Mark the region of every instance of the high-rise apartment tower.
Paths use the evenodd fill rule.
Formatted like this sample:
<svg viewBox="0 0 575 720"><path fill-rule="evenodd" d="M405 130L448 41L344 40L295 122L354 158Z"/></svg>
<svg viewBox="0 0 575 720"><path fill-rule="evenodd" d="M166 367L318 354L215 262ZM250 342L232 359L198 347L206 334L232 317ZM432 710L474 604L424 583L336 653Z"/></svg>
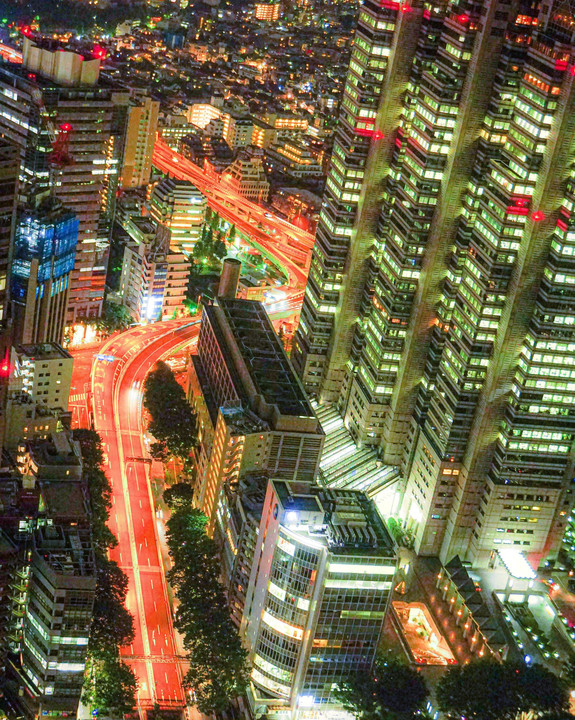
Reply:
<svg viewBox="0 0 575 720"><path fill-rule="evenodd" d="M337 401L356 442L379 447L384 461L400 467L406 482L401 513L413 532L418 552L487 563L498 546L512 545L537 558L554 556L569 507L568 487L573 475L572 447L575 436L575 169L575 23L569 3L482 1L404 3L366 0L361 8L302 316L295 344L294 361L309 391L323 401Z"/></svg>
<svg viewBox="0 0 575 720"><path fill-rule="evenodd" d="M79 222L78 246L68 292L67 325L79 319L99 316L103 301L111 232L120 163L124 148L124 136L129 99L128 91L121 92L100 75L101 59L93 54L83 54L60 47L55 41L33 41L25 37L22 65L0 62L0 133L19 147L21 163L19 194L23 203L33 202L39 194L50 188L66 210L75 213Z"/></svg>

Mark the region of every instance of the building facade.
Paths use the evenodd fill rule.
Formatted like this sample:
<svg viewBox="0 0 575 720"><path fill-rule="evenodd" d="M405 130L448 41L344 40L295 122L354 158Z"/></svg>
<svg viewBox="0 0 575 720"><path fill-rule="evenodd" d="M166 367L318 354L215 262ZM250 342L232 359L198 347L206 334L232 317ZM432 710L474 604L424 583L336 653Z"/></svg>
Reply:
<svg viewBox="0 0 575 720"><path fill-rule="evenodd" d="M74 213L63 209L60 202L53 198L47 200L36 209L23 211L19 215L15 233L11 280L11 294L14 330L13 335L15 342L40 344L50 342L59 343L63 341L71 277L74 269L78 238L79 220Z"/></svg>
<svg viewBox="0 0 575 720"><path fill-rule="evenodd" d="M294 361L309 391L322 400L337 402L357 443L379 447L384 462L400 467L406 483L401 515L415 537L419 553L488 563L499 545L517 545L535 561L555 557L571 502L567 493L574 469L570 448L575 435L575 414L571 409L571 353L574 346L571 282L573 178L571 173L574 93L572 16L556 4L511 6L487 2L400 7L395 3L376 4L366 0L361 9L301 321L294 345ZM371 82L358 84L358 72L367 72Z"/></svg>
<svg viewBox="0 0 575 720"><path fill-rule="evenodd" d="M374 505L361 493L300 486L276 479L269 481L261 517L240 632L245 639L252 669L248 696L255 716L263 712L272 718L349 718L348 714L335 697L333 689L353 672L368 671L373 663L394 584L397 562L394 545Z"/></svg>
<svg viewBox="0 0 575 720"><path fill-rule="evenodd" d="M130 238L125 245L120 283L120 293L123 303L137 322L169 319L185 312L191 264L186 254L170 249L170 231L154 222L148 217L133 215L122 224Z"/></svg>
<svg viewBox="0 0 575 720"><path fill-rule="evenodd" d="M39 345L17 345L12 348L10 359L10 377L7 384L6 399L6 414L2 440L7 450L14 451L21 440L44 438L61 429L63 420L67 419L67 411L71 385L73 361L71 355L60 346L54 343L46 343Z"/></svg>
<svg viewBox="0 0 575 720"><path fill-rule="evenodd" d="M158 223L169 229L170 233L170 247L172 251L186 254L188 256L192 255L195 244L200 239L205 220L207 202L205 198L191 182L172 178L164 178L153 189L150 201L150 210L152 218Z"/></svg>
<svg viewBox="0 0 575 720"><path fill-rule="evenodd" d="M110 233L123 148L129 93L119 91L99 76L101 59L59 49L57 44L38 45L28 38L24 39L24 59L21 65L3 64L0 70L0 132L20 149L20 194L23 200L32 200L38 193L51 188L65 209L76 213L79 223L78 245L74 270L71 275L66 323L71 325L78 318L99 316L102 306L109 251Z"/></svg>
<svg viewBox="0 0 575 720"><path fill-rule="evenodd" d="M148 97L145 97L129 106L122 165L121 187L125 188L142 187L147 185L150 181L153 149L158 128L159 102Z"/></svg>
<svg viewBox="0 0 575 720"><path fill-rule="evenodd" d="M265 173L262 149L241 150L234 161L222 174L221 183L227 186L235 192L249 200L259 204L267 202L270 189L270 184Z"/></svg>
<svg viewBox="0 0 575 720"><path fill-rule="evenodd" d="M293 370L264 308L260 302L219 298L216 304L204 307L198 343L198 352L190 367L190 383L195 403L198 407L200 446L198 452L198 473L195 502L209 518L208 532L213 533L223 488L235 486L245 474L252 472L266 472L295 481L312 483L317 475L324 437L321 427Z"/></svg>
<svg viewBox="0 0 575 720"><path fill-rule="evenodd" d="M96 584L96 573L89 529L48 525L35 531L29 572L26 607L22 630L22 651L20 677L25 689L22 695L23 701L34 714L55 717L68 717L76 714L84 681L87 649Z"/></svg>
<svg viewBox="0 0 575 720"><path fill-rule="evenodd" d="M15 145L0 139L0 323L4 324L8 317L8 307L10 276L13 248L12 242L16 216L17 185L20 167L20 159L18 150Z"/></svg>

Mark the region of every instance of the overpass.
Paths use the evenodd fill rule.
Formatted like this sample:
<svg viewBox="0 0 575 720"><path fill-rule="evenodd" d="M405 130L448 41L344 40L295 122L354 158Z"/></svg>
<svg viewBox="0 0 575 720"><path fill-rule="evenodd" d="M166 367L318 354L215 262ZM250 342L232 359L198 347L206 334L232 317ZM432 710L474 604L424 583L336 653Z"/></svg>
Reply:
<svg viewBox="0 0 575 720"><path fill-rule="evenodd" d="M275 265L287 278L290 298L295 299L295 295L303 297L314 239L313 235L274 215L264 208L236 193L228 187L222 186L199 167L170 148L161 138L157 138L153 154L153 166L175 178L190 181L206 196L209 206L222 218L235 225L238 231L249 239L251 244Z"/></svg>

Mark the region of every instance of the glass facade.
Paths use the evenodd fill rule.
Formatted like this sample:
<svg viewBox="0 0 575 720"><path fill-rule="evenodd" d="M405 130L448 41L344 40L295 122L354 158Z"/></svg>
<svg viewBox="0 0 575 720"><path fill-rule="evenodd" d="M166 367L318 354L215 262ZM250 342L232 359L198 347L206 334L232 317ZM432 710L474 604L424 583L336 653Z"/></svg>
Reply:
<svg viewBox="0 0 575 720"><path fill-rule="evenodd" d="M316 486L304 491L285 482L274 480L269 483L260 523L252 566L259 569L247 593L242 628L246 635L252 664L250 700L256 713L263 708L274 718L346 717L346 713L334 695L334 689L349 673L349 668L369 669L373 662L394 582L396 560L393 545L373 504L360 492L322 490Z"/></svg>

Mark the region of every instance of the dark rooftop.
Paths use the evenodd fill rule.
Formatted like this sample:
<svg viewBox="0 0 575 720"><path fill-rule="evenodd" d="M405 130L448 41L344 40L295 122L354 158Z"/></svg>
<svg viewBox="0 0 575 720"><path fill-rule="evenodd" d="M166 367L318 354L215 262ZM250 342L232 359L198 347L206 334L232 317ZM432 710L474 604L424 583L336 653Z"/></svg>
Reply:
<svg viewBox="0 0 575 720"><path fill-rule="evenodd" d="M305 417L314 417L314 413L301 384L290 362L262 304L256 301L236 300L219 298L218 302L232 331L239 350L246 365L256 389L268 404L277 406L281 414Z"/></svg>

